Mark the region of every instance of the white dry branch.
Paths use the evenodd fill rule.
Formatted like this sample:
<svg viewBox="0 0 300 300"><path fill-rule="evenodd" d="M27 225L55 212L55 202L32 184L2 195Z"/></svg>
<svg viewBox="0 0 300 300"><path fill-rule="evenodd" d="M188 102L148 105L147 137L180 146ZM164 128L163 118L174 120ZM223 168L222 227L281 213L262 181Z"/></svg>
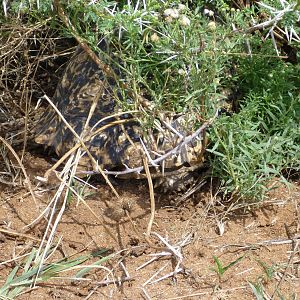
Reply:
<svg viewBox="0 0 300 300"><path fill-rule="evenodd" d="M285 6L284 4L282 10L278 10L273 7L267 5L262 2L258 2L259 5L269 10L270 14L272 14L273 18L270 17L267 21L257 24L250 28L249 31L253 31L263 29L269 28L271 27L270 31L274 29L274 28L278 23L278 22L282 20L284 16L288 13L295 11L295 6L296 8L297 3L290 3Z"/></svg>
<svg viewBox="0 0 300 300"><path fill-rule="evenodd" d="M184 247L191 243L193 236L192 234L189 234L180 241L174 245L173 245L165 238L155 232L150 233L160 240L164 245L163 251L158 253L151 254L149 255L153 257L135 270L139 270L152 263L153 262L163 258L170 258L172 263L176 262L173 271L166 274L154 280L154 278L163 272L168 265L168 262L164 265L154 274L145 282L144 282L142 286L144 289L146 285L150 284L154 284L163 280L171 277L175 277L177 274L187 272L183 264L183 260L184 258L182 252L183 247Z"/></svg>
<svg viewBox="0 0 300 300"><path fill-rule="evenodd" d="M219 113L219 109L217 109L213 117L207 121L193 133L188 136L187 136L180 141L175 147L166 152L166 153L155 159L151 159L150 161L152 166L156 166L160 163L164 162L167 158L171 157L171 156L180 154L182 150L186 146L190 144L196 139L198 139L207 128L212 125L216 118L218 117ZM104 170L105 175L115 175L115 176L128 174L131 173L135 173L139 174L144 170L144 166L134 167L136 168L130 168L126 165L123 166L125 166L125 170L121 171L112 171ZM144 150L148 158L149 158L149 154L142 142L142 147Z"/></svg>
<svg viewBox="0 0 300 300"><path fill-rule="evenodd" d="M278 9L262 2L257 2L259 5L269 11L270 16L269 19L261 23L255 25L246 30L246 33L250 33L257 30L261 30L265 29L270 28L265 38L266 40L270 36L272 40L275 50L279 57L279 52L277 48L277 43L276 43L274 30L275 28L280 32L285 35L288 42L290 42L293 40L300 43L300 38L295 29L294 28L293 24L289 25L290 26L285 25L284 30L280 28L281 27L277 25L289 14L293 14L297 18L296 22L300 22L300 13L297 7L297 2L290 3L284 0L281 0L280 3L282 8ZM238 31L240 30L235 30Z"/></svg>

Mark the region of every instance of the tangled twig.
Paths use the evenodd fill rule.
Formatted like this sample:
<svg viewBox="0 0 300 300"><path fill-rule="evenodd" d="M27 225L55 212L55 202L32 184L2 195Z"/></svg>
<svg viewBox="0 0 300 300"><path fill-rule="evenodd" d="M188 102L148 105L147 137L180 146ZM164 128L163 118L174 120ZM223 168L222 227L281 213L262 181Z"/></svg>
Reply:
<svg viewBox="0 0 300 300"><path fill-rule="evenodd" d="M25 181L27 186L28 186L29 191L35 203L37 204L37 202L35 196L29 176L28 176L23 164L21 160L15 151L11 146L5 139L0 136L0 142L2 142L9 150L13 155L17 161L24 175L26 181Z"/></svg>
<svg viewBox="0 0 300 300"><path fill-rule="evenodd" d="M182 248L188 245L192 240L193 236L190 234L186 236L183 240L179 242L172 246L164 237L155 232L151 233L163 243L165 247L160 249L165 249L161 252L150 255L154 257L144 264L135 270L139 270L143 268L153 262L162 258L168 257L172 258L172 262L175 263L174 270L166 274L161 277L154 280L153 279L159 275L167 266L167 264L163 266L145 282L142 286L143 287L149 284L154 284L163 280L167 278L176 276L177 274L185 272L185 268L183 264L183 260L184 258L182 252Z"/></svg>
<svg viewBox="0 0 300 300"><path fill-rule="evenodd" d="M154 160L151 160L151 164L154 166L165 161L168 158L173 155L176 155L181 152L181 149L185 146L191 143L196 139L210 126L211 126L219 114L219 110L217 110L212 118L207 121L199 128L193 133L190 135L182 139L182 141L173 148ZM135 173L139 174L144 170L144 166L134 167L136 168L131 168L125 165L125 170L121 171L112 171L104 170L104 173L108 175L115 175L115 176L128 174L131 173ZM86 173L90 173L92 172L88 172Z"/></svg>

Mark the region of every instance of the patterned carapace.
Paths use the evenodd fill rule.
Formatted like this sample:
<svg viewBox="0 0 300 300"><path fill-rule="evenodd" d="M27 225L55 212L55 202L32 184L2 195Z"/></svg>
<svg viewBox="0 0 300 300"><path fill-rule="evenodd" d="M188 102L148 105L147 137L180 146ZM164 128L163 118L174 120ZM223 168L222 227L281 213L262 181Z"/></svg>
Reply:
<svg viewBox="0 0 300 300"><path fill-rule="evenodd" d="M185 115L169 117L164 120L156 117L155 123L160 125L150 130L142 128L142 124L136 120L134 114L121 114L120 99L124 99L116 88L118 86L114 80L105 78L103 72L84 50L79 47L69 62L62 79L59 83L52 100L65 119L76 132L84 138L89 135L89 139L85 139L85 144L94 158L104 170L124 170L125 166L132 167L143 165L141 152L143 148L140 140L142 140L150 156L154 159L165 153L180 143L180 139L190 133L189 123ZM35 142L52 148L60 157L78 143L77 139L54 109L49 107L42 118L36 132ZM173 174L186 174L189 170L202 165L203 161L203 140L196 140L192 143L186 145L177 153L169 157L158 167L149 166L154 177L168 177L168 170ZM127 120L120 124L112 125L93 135L98 129L117 120ZM87 126L85 126L94 99L98 100L94 111ZM92 165L86 157L81 161L86 169L91 169ZM139 175L133 173L133 177L139 177ZM173 179L166 185L172 185ZM182 136L178 135L175 131L180 132ZM128 102L133 101L128 98Z"/></svg>

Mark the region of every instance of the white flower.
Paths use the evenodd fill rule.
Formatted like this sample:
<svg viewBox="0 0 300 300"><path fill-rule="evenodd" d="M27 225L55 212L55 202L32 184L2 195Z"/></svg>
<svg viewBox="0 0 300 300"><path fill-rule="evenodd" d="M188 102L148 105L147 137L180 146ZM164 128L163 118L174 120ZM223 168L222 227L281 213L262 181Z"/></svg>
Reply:
<svg viewBox="0 0 300 300"><path fill-rule="evenodd" d="M165 17L170 16L171 12L172 14L173 9L169 8L170 9L166 9L163 14Z"/></svg>
<svg viewBox="0 0 300 300"><path fill-rule="evenodd" d="M178 72L179 75L185 75L186 73L184 69L179 69Z"/></svg>
<svg viewBox="0 0 300 300"><path fill-rule="evenodd" d="M187 16L183 15L180 17L179 23L184 26L189 26L190 24L190 20Z"/></svg>
<svg viewBox="0 0 300 300"><path fill-rule="evenodd" d="M167 16L166 18L165 16L165 20L167 23L171 23L173 20L173 18L171 16Z"/></svg>
<svg viewBox="0 0 300 300"><path fill-rule="evenodd" d="M215 14L214 13L213 11L208 9L204 9L204 15L207 15L211 17Z"/></svg>
<svg viewBox="0 0 300 300"><path fill-rule="evenodd" d="M215 31L216 29L216 23L213 21L212 21L208 23L208 29L211 31Z"/></svg>
<svg viewBox="0 0 300 300"><path fill-rule="evenodd" d="M177 9L173 9L169 8L170 9L166 9L163 14L166 17L170 16L171 18L178 19L179 17L179 11Z"/></svg>
<svg viewBox="0 0 300 300"><path fill-rule="evenodd" d="M154 33L150 36L150 40L153 42L158 42L160 38L159 37L157 34L158 33Z"/></svg>
<svg viewBox="0 0 300 300"><path fill-rule="evenodd" d="M183 4L179 4L178 6L178 10L181 11L185 10L186 8L187 7Z"/></svg>
<svg viewBox="0 0 300 300"><path fill-rule="evenodd" d="M172 13L170 15L172 18L177 19L179 18L179 11L177 9L173 9Z"/></svg>

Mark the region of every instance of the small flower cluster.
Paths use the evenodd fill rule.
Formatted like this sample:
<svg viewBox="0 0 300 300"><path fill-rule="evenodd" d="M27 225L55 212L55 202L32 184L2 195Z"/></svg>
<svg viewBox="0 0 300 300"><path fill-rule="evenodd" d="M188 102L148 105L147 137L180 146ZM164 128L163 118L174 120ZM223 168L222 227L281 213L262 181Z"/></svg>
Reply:
<svg viewBox="0 0 300 300"><path fill-rule="evenodd" d="M163 14L164 17L166 22L169 23L173 22L174 20L178 20L179 23L183 26L189 26L190 24L190 19L185 15L181 13L187 9L187 8L184 4L180 4L179 3L178 8L169 8L164 11Z"/></svg>
<svg viewBox="0 0 300 300"><path fill-rule="evenodd" d="M208 30L213 31L217 30L216 29L216 23L214 21L210 21L208 24ZM204 9L204 12L203 12L205 16L207 16L211 18L214 16L214 12L213 11L208 9Z"/></svg>

